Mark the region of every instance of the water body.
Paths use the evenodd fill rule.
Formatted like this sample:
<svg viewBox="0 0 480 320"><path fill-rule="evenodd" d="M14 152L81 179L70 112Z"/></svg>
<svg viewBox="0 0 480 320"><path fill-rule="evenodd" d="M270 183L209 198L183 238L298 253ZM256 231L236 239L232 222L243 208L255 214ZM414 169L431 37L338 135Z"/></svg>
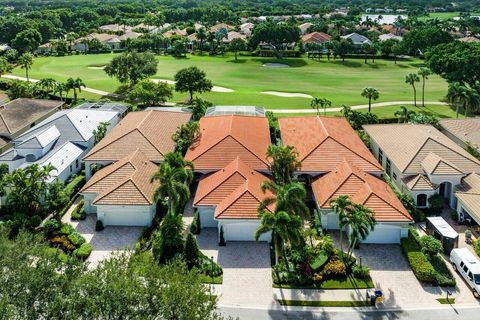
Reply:
<svg viewBox="0 0 480 320"><path fill-rule="evenodd" d="M361 19L362 22L366 21L367 19L368 18L374 21L376 21L380 24L391 24L395 23L396 20L397 22L398 17L400 17L404 20L405 20L409 17L406 15L386 14L362 14Z"/></svg>

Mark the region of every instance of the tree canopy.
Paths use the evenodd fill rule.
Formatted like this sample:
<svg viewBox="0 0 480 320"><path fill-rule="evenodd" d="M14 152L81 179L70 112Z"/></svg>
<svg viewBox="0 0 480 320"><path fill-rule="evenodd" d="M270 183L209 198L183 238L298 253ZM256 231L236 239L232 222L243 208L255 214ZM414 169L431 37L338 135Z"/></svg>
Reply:
<svg viewBox="0 0 480 320"><path fill-rule="evenodd" d="M148 52L140 53L134 51L132 52L126 52L114 57L104 70L111 77L115 77L123 84L135 85L137 83L141 80L153 75L156 74L158 61L153 54Z"/></svg>

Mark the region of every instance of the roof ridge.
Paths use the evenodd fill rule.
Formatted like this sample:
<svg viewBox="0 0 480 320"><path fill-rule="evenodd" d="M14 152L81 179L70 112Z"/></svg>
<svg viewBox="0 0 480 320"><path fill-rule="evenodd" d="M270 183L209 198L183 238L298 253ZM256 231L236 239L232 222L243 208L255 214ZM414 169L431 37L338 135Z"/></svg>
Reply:
<svg viewBox="0 0 480 320"><path fill-rule="evenodd" d="M147 196L144 192L139 186L133 178L134 175L139 173L137 172L132 173L128 179L128 180L132 182L140 193L141 193L144 198L148 203L153 204L153 201L147 197Z"/></svg>
<svg viewBox="0 0 480 320"><path fill-rule="evenodd" d="M217 218L223 214L221 213L223 213L235 203L239 200L238 199L248 191L247 181L245 181L236 188L230 195L233 195L238 192L240 193L238 197L235 197L233 201L230 201L226 207L221 209L223 210L219 214L214 214L215 218ZM228 200L230 200L229 197L225 197L223 201L218 204L215 209L216 211L217 209L217 208L221 207L222 203Z"/></svg>
<svg viewBox="0 0 480 320"><path fill-rule="evenodd" d="M403 167L405 168L400 169L402 173L409 167L420 151L425 145L429 140L431 138L427 136L427 138L424 142L415 153L408 163ZM434 141L433 139L432 141Z"/></svg>
<svg viewBox="0 0 480 320"><path fill-rule="evenodd" d="M8 125L4 118L3 113L4 112L0 112L0 117L2 121L7 129L8 133L10 134L12 133L11 130Z"/></svg>

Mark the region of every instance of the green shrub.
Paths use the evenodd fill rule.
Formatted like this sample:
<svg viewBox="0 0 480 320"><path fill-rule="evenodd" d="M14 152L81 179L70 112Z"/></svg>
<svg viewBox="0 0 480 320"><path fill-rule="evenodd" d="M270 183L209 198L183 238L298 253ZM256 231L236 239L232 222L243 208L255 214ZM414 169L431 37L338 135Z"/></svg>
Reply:
<svg viewBox="0 0 480 320"><path fill-rule="evenodd" d="M155 259L160 265L170 260L176 256L184 253L184 241L183 237L184 229L183 221L181 215L177 215L167 214L164 218L157 232L153 235L152 248L152 252Z"/></svg>
<svg viewBox="0 0 480 320"><path fill-rule="evenodd" d="M71 252L75 250L76 248L69 240L66 235L58 235L49 240L50 245L54 247L57 247L61 249L65 252Z"/></svg>
<svg viewBox="0 0 480 320"><path fill-rule="evenodd" d="M445 201L443 197L439 194L434 194L428 198L429 207L430 211L434 214L440 214L443 209Z"/></svg>
<svg viewBox="0 0 480 320"><path fill-rule="evenodd" d="M85 177L86 176L80 175L74 178L65 186L65 190L71 199L75 195L85 183L86 182Z"/></svg>
<svg viewBox="0 0 480 320"><path fill-rule="evenodd" d="M101 220L97 220L96 223L95 227L95 231L100 231L104 230L104 226L102 221Z"/></svg>
<svg viewBox="0 0 480 320"><path fill-rule="evenodd" d="M223 273L223 269L214 261L210 258L205 255L200 251L198 253L198 267L201 271L204 274L210 277L217 277L222 275Z"/></svg>
<svg viewBox="0 0 480 320"><path fill-rule="evenodd" d="M77 232L73 232L66 238L77 248L78 248L83 244L86 242L85 238Z"/></svg>
<svg viewBox="0 0 480 320"><path fill-rule="evenodd" d="M435 255L437 256L430 257L430 262L435 270L436 272L436 281L437 285L442 286L455 286L456 282L453 276L442 257L439 255Z"/></svg>
<svg viewBox="0 0 480 320"><path fill-rule="evenodd" d="M75 221L84 220L86 217L86 215L82 208L82 211L78 212L73 212L71 215L71 220Z"/></svg>
<svg viewBox="0 0 480 320"><path fill-rule="evenodd" d="M332 258L325 266L322 272L322 274L326 277L332 277L345 276L346 274L346 267L343 261L342 261L337 257L332 257Z"/></svg>
<svg viewBox="0 0 480 320"><path fill-rule="evenodd" d="M313 260L310 264L311 269L316 271L317 270L321 268L328 260L329 259L329 255L324 251L321 251L319 255L313 259Z"/></svg>
<svg viewBox="0 0 480 320"><path fill-rule="evenodd" d="M355 278L363 279L367 279L369 276L370 269L366 266L362 266L356 265L352 267L352 273Z"/></svg>
<svg viewBox="0 0 480 320"><path fill-rule="evenodd" d="M54 219L48 219L43 226L43 232L45 237L48 238L52 237L55 233L59 231L62 226L60 222L58 220Z"/></svg>
<svg viewBox="0 0 480 320"><path fill-rule="evenodd" d="M473 246L473 247L477 255L480 256L480 239L476 239L475 241L474 239Z"/></svg>
<svg viewBox="0 0 480 320"><path fill-rule="evenodd" d="M192 233L188 233L185 243L184 255L188 268L190 269L197 265L198 263L198 254L199 250L196 239L195 238Z"/></svg>
<svg viewBox="0 0 480 320"><path fill-rule="evenodd" d="M82 260L84 260L89 257L92 251L92 246L88 243L83 243L78 249L74 250L73 254L78 258Z"/></svg>
<svg viewBox="0 0 480 320"><path fill-rule="evenodd" d="M200 220L199 213L197 210L194 215L194 217L191 225L190 228L191 233L196 234L200 234L201 230L201 224Z"/></svg>
<svg viewBox="0 0 480 320"><path fill-rule="evenodd" d="M420 238L419 245L420 243L421 250L423 253L431 257L435 256L441 252L442 252L443 248L442 243L431 235L427 235Z"/></svg>
<svg viewBox="0 0 480 320"><path fill-rule="evenodd" d="M451 217L453 219L451 220L458 221L459 217L459 216L458 212L454 211L451 213Z"/></svg>
<svg viewBox="0 0 480 320"><path fill-rule="evenodd" d="M226 244L224 237L224 233L223 226L221 226L220 229L219 242L219 246L225 246Z"/></svg>
<svg viewBox="0 0 480 320"><path fill-rule="evenodd" d="M40 216L36 215L33 216L29 218L28 219L25 226L27 227L25 228L32 230L39 226L42 222L42 218Z"/></svg>
<svg viewBox="0 0 480 320"><path fill-rule="evenodd" d="M73 226L67 223L66 223L64 224L63 224L59 232L60 235L65 235L67 236L73 233L77 231L73 228Z"/></svg>
<svg viewBox="0 0 480 320"><path fill-rule="evenodd" d="M68 263L70 259L70 257L61 250L57 248L47 247L46 246L44 253L49 257L58 257L58 259L64 263Z"/></svg>
<svg viewBox="0 0 480 320"><path fill-rule="evenodd" d="M402 238L401 243L402 249L414 273L419 280L425 282L430 283L434 283L436 280L436 272L432 265L428 260L426 256L421 252L419 246L416 242L413 237Z"/></svg>

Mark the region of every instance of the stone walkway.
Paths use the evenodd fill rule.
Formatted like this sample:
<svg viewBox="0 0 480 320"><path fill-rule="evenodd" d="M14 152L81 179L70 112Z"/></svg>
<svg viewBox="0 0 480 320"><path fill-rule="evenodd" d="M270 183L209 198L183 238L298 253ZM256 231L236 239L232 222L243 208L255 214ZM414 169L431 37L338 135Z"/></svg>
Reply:
<svg viewBox="0 0 480 320"><path fill-rule="evenodd" d="M99 232L95 231L96 218L96 214L87 215L86 219L82 221L73 221L70 219L71 213L76 205L75 203L67 212L62 219L63 223L70 223L81 235L85 237L86 241L92 245L93 249L91 254L87 261L89 264L89 268L95 268L100 261L107 259L116 253L132 249L140 236L142 229L141 227L131 227L107 226L104 230Z"/></svg>

